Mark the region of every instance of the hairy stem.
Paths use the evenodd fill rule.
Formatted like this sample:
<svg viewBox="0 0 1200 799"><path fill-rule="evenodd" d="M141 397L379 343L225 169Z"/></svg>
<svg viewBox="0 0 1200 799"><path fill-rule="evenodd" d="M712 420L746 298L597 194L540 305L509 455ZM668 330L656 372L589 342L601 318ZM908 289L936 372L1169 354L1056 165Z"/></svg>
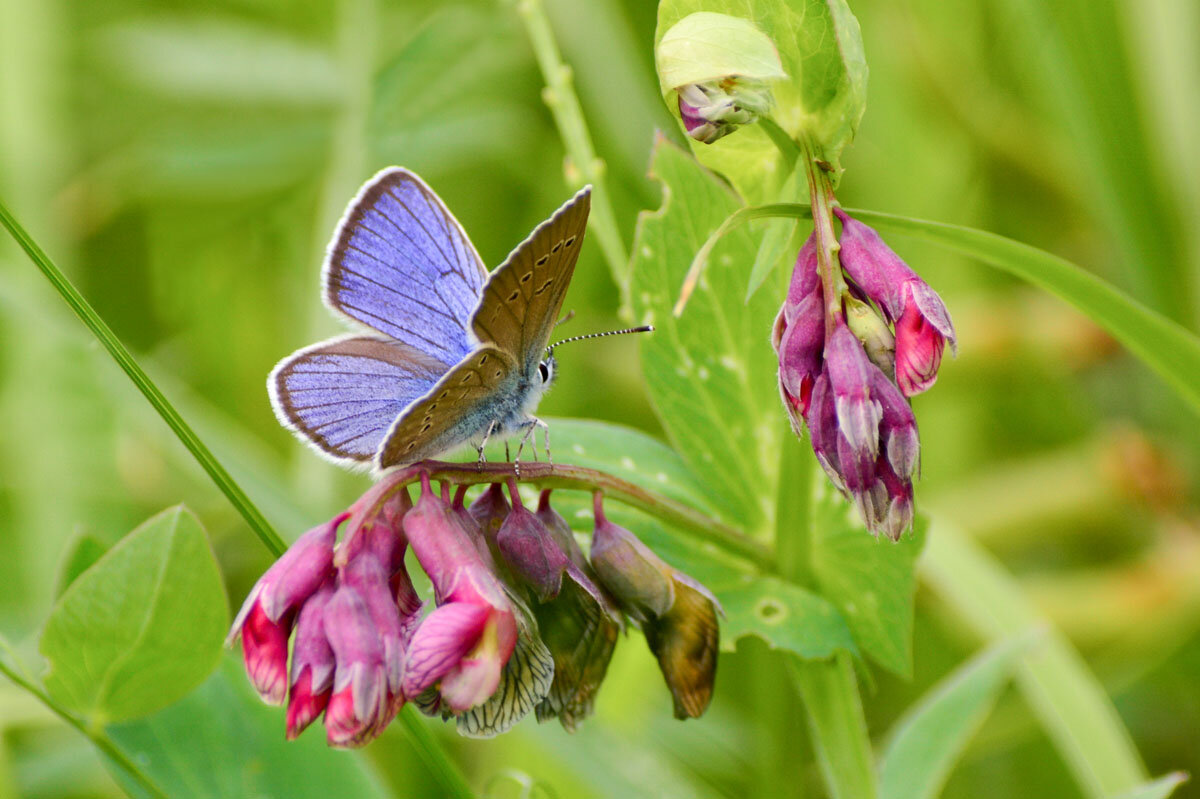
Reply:
<svg viewBox="0 0 1200 799"><path fill-rule="evenodd" d="M825 316L826 338L832 334L835 321L842 314L841 299L845 287L837 257L840 246L834 233L832 209L836 203L829 174L820 165L811 142L806 137L802 144L804 164L808 180L811 200L810 206L813 219L819 272L826 309Z"/></svg>
<svg viewBox="0 0 1200 799"><path fill-rule="evenodd" d="M526 29L546 85L542 97L551 111L570 160L570 166L577 170L583 182L592 183L593 191L589 226L594 229L602 251L621 293L623 314L627 314L630 264L605 181L605 164L596 154L580 103L573 87L572 71L563 61L541 0L519 0L516 7ZM568 171L567 180L572 184L578 183Z"/></svg>
<svg viewBox="0 0 1200 799"><path fill-rule="evenodd" d="M731 527L675 500L645 489L607 473L578 466L542 463L520 464L519 481L543 488L575 489L589 492L600 491L606 496L641 510L679 528L686 529L697 539L711 543L732 554L748 560L764 571L775 571L775 559L770 549ZM513 476L513 463L468 464L438 461L423 461L389 473L371 491L369 501L365 496L361 506L365 514L369 514L398 491L419 480L422 473L428 473L431 480L445 480L458 485L472 485L498 482Z"/></svg>

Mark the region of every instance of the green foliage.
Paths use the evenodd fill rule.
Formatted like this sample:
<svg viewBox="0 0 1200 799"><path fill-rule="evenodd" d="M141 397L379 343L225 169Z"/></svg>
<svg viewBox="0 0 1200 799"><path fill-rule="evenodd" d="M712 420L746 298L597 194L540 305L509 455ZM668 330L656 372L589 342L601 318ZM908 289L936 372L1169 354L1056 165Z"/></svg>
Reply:
<svg viewBox="0 0 1200 799"><path fill-rule="evenodd" d="M180 506L157 515L138 527L71 583L57 603L42 634L40 649L52 668L45 681L48 692L66 707L97 724L133 718L154 712L187 694L210 673L219 655L229 621L222 580L203 530L193 515Z"/></svg>
<svg viewBox="0 0 1200 799"><path fill-rule="evenodd" d="M655 152L651 173L665 185L663 206L658 212L642 214L635 243L631 295L636 318L656 326L656 332L642 341L642 368L648 392L672 443L704 483L723 517L756 535L771 527L780 431L787 428L775 391L763 388L774 385L776 367L768 338L776 309L774 299L763 294L744 304L743 279L734 264L753 262L755 243L749 235L729 235L718 245L713 261L724 268L712 270L697 290L687 314L678 319L670 313L691 258L710 233L740 204L734 195L683 151L661 139ZM756 340L765 346L746 346Z"/></svg>
<svg viewBox="0 0 1200 799"><path fill-rule="evenodd" d="M931 799L938 796L954 762L989 714L1012 673L1018 658L1030 643L1027 636L999 642L961 666L909 709L893 728L890 742L880 757L880 794L883 799Z"/></svg>
<svg viewBox="0 0 1200 799"><path fill-rule="evenodd" d="M925 520L918 517L914 532L908 533L898 543L866 534L854 507L830 486L823 472L815 470L813 489L816 495L811 507L810 539L812 572L822 594L838 607L849 625L862 652L887 669L903 676L911 675L912 659L913 604L916 585L915 562L924 542Z"/></svg>
<svg viewBox="0 0 1200 799"><path fill-rule="evenodd" d="M133 761L143 765L149 778L170 797L183 796L205 799L261 796L294 799L324 799L333 795L370 799L389 795L359 756L328 749L318 728L290 743L282 735L278 709L263 705L246 680L239 657L229 653L211 677L181 701L145 719L109 726L107 732L118 747ZM145 795L142 790L117 768L111 772L133 797Z"/></svg>
<svg viewBox="0 0 1200 799"><path fill-rule="evenodd" d="M1189 780L1188 775L1176 772L1162 777L1147 783L1132 790L1117 795L1112 799L1166 799L1173 794L1176 788Z"/></svg>
<svg viewBox="0 0 1200 799"><path fill-rule="evenodd" d="M771 83L777 104L772 117L792 136L812 138L820 158L830 163L835 175L840 174L841 152L853 138L865 108L867 69L858 22L843 0L665 0L659 4L656 48L666 32L682 19L697 11L716 12L752 20L776 45L787 79ZM770 137L757 125L750 125L710 145L691 143L697 156L705 165L725 175L747 202L756 203L772 196L789 171L779 169L781 157ZM674 87L662 84L664 96Z"/></svg>

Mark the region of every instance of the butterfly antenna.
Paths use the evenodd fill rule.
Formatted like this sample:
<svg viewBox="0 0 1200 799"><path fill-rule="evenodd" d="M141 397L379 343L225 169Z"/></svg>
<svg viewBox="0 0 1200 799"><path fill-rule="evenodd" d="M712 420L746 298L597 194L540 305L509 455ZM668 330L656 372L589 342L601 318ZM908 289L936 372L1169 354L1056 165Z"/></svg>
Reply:
<svg viewBox="0 0 1200 799"><path fill-rule="evenodd" d="M617 335L647 332L652 332L654 329L652 325L643 325L635 327L611 331L585 334L570 337L559 341L551 345L547 349L547 353L552 353L554 349L563 344L581 340Z"/></svg>

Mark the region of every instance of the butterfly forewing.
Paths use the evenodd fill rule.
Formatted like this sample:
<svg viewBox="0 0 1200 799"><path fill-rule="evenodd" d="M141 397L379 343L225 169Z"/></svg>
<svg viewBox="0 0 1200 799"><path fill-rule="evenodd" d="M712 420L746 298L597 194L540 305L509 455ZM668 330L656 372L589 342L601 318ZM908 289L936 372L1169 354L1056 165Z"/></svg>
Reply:
<svg viewBox="0 0 1200 799"><path fill-rule="evenodd" d="M555 324L581 248L590 207L590 187L585 187L521 243L491 275L484 287L480 305L472 320L473 331L481 341L494 343L499 349L512 354L524 371L537 366L547 345L550 334Z"/></svg>
<svg viewBox="0 0 1200 799"><path fill-rule="evenodd" d="M492 345L486 343L448 372L415 404L397 419L387 434L378 454L378 466L382 468L411 463L439 455L464 443L484 431L505 399L505 389L515 376L516 364L512 358Z"/></svg>
<svg viewBox="0 0 1200 799"><path fill-rule="evenodd" d="M436 359L406 345L366 336L350 336L331 340L300 350L279 363L268 378L268 388L276 415L283 424L334 461L369 464L394 421L413 401L427 393L447 371L447 367Z"/></svg>
<svg viewBox="0 0 1200 799"><path fill-rule="evenodd" d="M331 308L360 323L430 355L450 367L470 352L475 343L468 330L488 274L465 232L439 198L419 177L402 168L389 168L378 173L351 202L330 243L323 274L325 300Z"/></svg>

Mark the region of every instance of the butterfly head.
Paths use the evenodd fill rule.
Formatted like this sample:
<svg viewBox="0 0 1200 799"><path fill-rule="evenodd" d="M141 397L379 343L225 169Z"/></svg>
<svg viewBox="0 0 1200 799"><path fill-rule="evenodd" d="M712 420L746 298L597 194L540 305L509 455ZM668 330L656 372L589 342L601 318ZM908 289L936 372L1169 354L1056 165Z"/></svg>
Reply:
<svg viewBox="0 0 1200 799"><path fill-rule="evenodd" d="M538 371L543 390L548 389L553 380L555 379L557 371L557 361L553 354L553 347L547 348L545 357L539 362Z"/></svg>

